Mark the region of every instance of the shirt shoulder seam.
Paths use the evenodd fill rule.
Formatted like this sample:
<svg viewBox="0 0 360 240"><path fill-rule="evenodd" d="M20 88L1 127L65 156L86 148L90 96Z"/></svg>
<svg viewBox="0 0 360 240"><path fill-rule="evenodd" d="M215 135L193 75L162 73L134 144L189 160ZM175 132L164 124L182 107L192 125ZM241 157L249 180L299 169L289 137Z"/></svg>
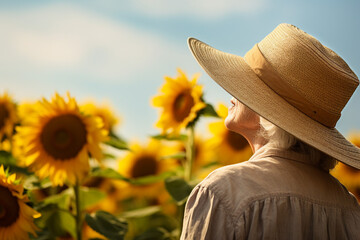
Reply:
<svg viewBox="0 0 360 240"><path fill-rule="evenodd" d="M214 190L210 188L212 187L199 185L198 184L197 188L201 188L205 189L210 192L215 196L219 203L219 206L223 208L223 209L226 213L227 216L231 216L230 217L233 227L234 231L236 228L236 216L233 215L231 211L231 208L225 203L224 202L223 198L219 197L216 193L216 191L212 191Z"/></svg>

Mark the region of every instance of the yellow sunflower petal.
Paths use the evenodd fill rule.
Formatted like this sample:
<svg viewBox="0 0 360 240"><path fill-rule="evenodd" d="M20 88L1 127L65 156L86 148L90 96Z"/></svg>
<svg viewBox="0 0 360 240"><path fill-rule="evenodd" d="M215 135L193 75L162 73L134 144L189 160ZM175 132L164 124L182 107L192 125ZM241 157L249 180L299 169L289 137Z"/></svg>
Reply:
<svg viewBox="0 0 360 240"><path fill-rule="evenodd" d="M16 106L12 99L8 94L6 91L4 94L0 96L0 139L2 139L4 135L5 136L10 138L12 135L14 127L18 120L17 109L16 111Z"/></svg>
<svg viewBox="0 0 360 240"><path fill-rule="evenodd" d="M67 101L56 92L55 95L50 101L44 99L35 105L36 109L31 116L31 121L24 121L23 125L18 128L18 136L14 139L19 142L14 145L23 146L21 161L31 168L40 178L50 177L54 185L62 185L68 179L70 183L74 183L76 178L84 175L79 173L87 172L89 167L88 159L89 153L100 161L101 154L100 143L105 139L104 132L95 116L90 115L84 116L77 105L75 99L68 94Z"/></svg>
<svg viewBox="0 0 360 240"><path fill-rule="evenodd" d="M26 203L28 200L27 196L23 194L23 189L22 185L14 184L14 174L6 176L2 165L0 168L0 193L1 197L0 214L0 239L29 239L29 233L36 237L36 230L39 230L35 225L33 221L33 216L37 216L38 214L36 211L29 207Z"/></svg>
<svg viewBox="0 0 360 240"><path fill-rule="evenodd" d="M88 102L80 106L80 110L86 115L92 115L98 117L101 122L101 128L102 128L108 131L112 131L114 128L119 122L119 118L115 116L109 106L106 106L104 103L101 107L91 101L88 101Z"/></svg>
<svg viewBox="0 0 360 240"><path fill-rule="evenodd" d="M163 133L169 132L171 134L177 133L188 125L192 121L196 118L197 112L204 108L206 105L201 99L203 93L202 90L202 86L196 84L196 78L193 78L192 82L190 82L184 72L180 69L178 69L178 76L174 79L170 77L165 77L165 83L161 89L161 94L153 97L152 102L153 106L161 108L161 114L159 119L155 126L161 128Z"/></svg>
<svg viewBox="0 0 360 240"><path fill-rule="evenodd" d="M178 162L173 159L163 159L161 158L169 154L167 146L156 140L151 140L148 144L142 145L136 142L130 145L131 151L126 154L123 158L119 159L118 168L119 173L120 173L126 177L134 179L159 174L166 171L173 169L178 166ZM160 183L151 184L140 186L136 186L129 184L125 185L132 190L128 192L128 195L141 196L156 196L159 189L164 186ZM123 191L127 192L126 190Z"/></svg>

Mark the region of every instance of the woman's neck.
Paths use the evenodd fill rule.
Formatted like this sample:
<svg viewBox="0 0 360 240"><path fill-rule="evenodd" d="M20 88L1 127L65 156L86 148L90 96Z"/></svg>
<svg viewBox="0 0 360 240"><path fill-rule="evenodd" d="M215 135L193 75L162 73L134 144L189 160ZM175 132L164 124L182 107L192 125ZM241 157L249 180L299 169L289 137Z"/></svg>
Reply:
<svg viewBox="0 0 360 240"><path fill-rule="evenodd" d="M267 142L267 141L262 135L258 133L259 129L248 129L245 131L237 132L240 134L247 140L254 154L258 149L259 149L264 146Z"/></svg>

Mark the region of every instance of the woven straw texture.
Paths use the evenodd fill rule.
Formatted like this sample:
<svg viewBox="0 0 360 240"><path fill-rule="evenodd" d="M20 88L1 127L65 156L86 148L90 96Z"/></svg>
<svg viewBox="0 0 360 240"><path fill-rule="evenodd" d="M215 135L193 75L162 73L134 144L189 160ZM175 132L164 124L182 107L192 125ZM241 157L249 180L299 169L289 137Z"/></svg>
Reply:
<svg viewBox="0 0 360 240"><path fill-rule="evenodd" d="M220 51L194 38L189 38L188 43L191 51L198 62L209 75L216 82L234 97L266 119L305 142L343 162L360 170L360 149L349 142L334 127L330 127L296 107L271 88L256 74L243 57ZM259 50L276 73L292 91L296 91L302 98L300 101L307 101L326 113L340 117L341 111L346 104L360 82L357 77L341 57L331 50L323 45L312 36L289 24L280 24L258 44Z"/></svg>

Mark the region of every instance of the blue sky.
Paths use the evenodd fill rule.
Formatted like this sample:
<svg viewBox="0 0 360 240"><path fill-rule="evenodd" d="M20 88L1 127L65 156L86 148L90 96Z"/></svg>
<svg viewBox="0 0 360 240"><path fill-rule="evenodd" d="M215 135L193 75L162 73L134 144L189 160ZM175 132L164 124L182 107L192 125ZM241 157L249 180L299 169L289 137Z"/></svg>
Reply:
<svg viewBox="0 0 360 240"><path fill-rule="evenodd" d="M0 81L1 91L6 90L18 101L29 100L36 100L42 97L51 97L56 90L63 95L68 90L80 103L90 98L99 103L107 102L123 121L117 131L127 139L141 139L158 132L153 126L158 117L158 110L150 107L150 98L156 95L165 75L175 76L177 67L182 68L190 76L198 72L202 73L198 82L204 86L206 100L215 105L219 102L229 103L230 96L213 82L197 64L188 49L186 41L189 36L195 37L223 51L242 55L270 32L280 23L285 22L293 24L313 35L344 58L356 74L360 76L360 16L357 12L360 8L360 1L321 0L317 1L243 0L185 0L181 1L155 0L117 1L113 0L61 1L0 1ZM360 130L360 92L358 88L349 103L344 109L342 118L336 127L346 136L352 129Z"/></svg>

